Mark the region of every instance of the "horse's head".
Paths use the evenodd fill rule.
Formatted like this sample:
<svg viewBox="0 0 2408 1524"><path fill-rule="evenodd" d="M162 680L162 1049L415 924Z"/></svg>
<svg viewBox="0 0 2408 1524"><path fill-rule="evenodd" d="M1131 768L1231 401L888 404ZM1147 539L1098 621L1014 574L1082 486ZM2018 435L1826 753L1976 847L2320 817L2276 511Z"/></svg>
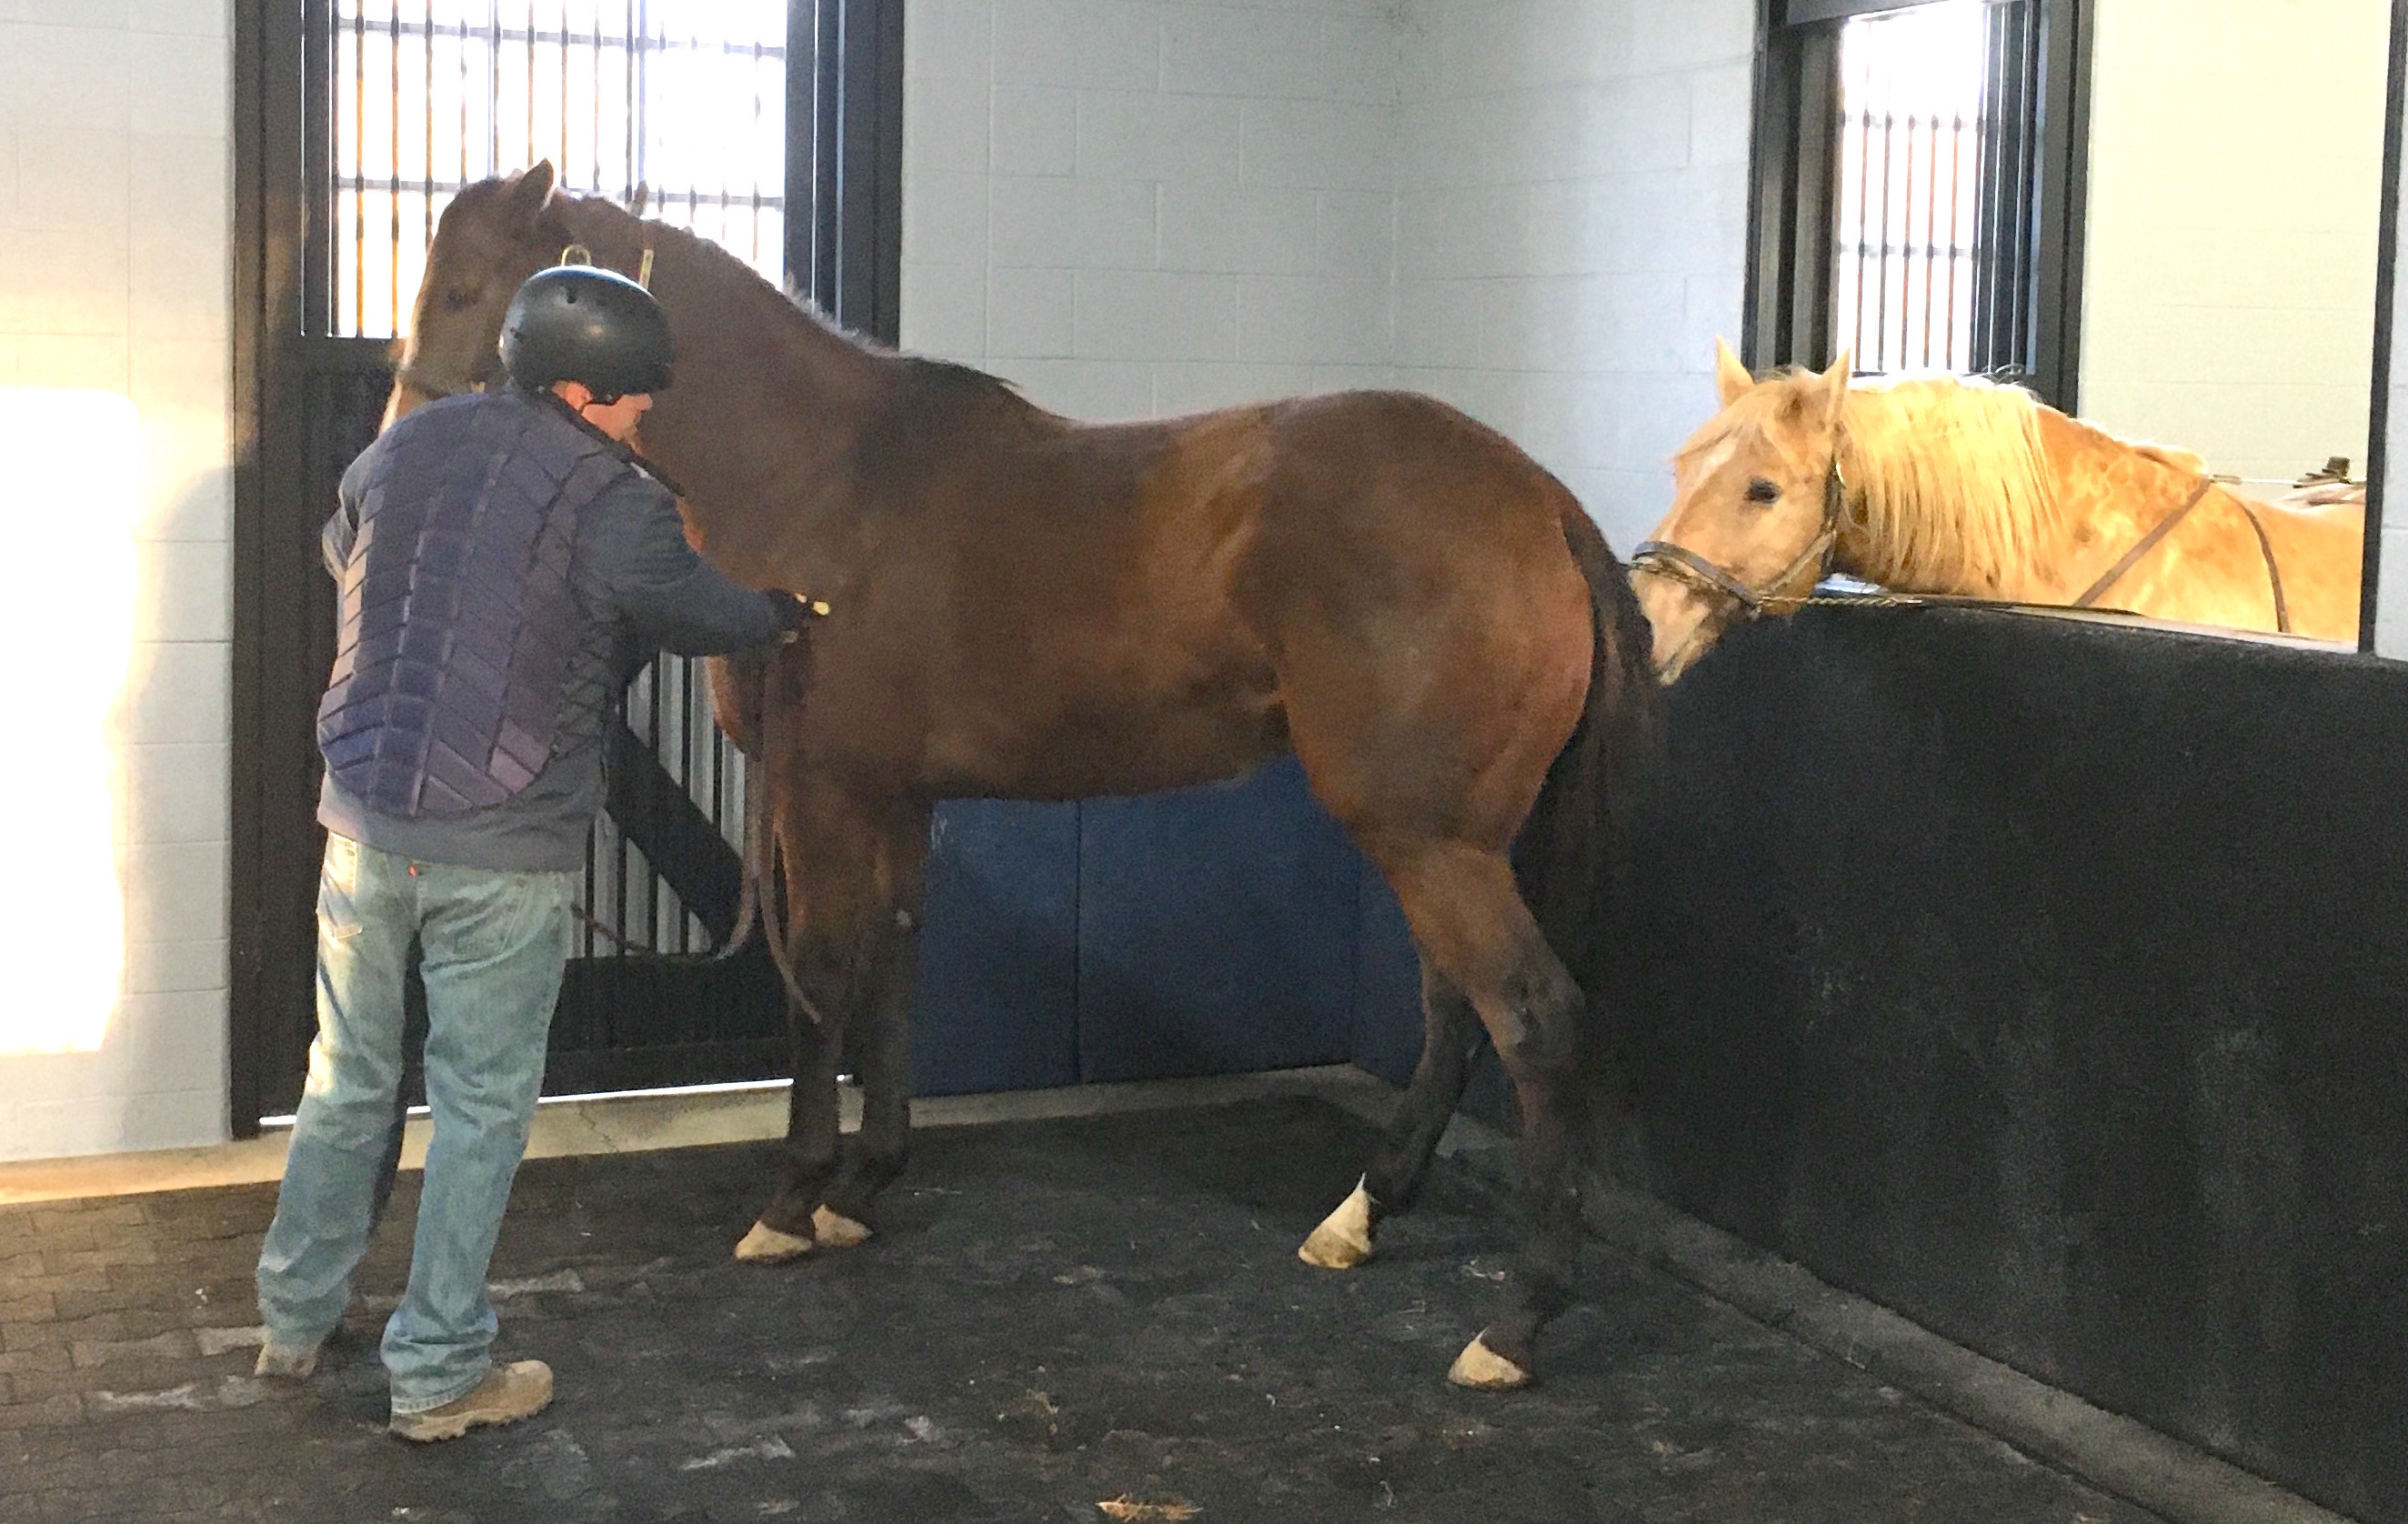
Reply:
<svg viewBox="0 0 2408 1524"><path fill-rule="evenodd" d="M554 171L547 160L517 175L487 180L466 187L449 205L440 217L407 334L396 341L396 380L386 415L387 424L427 400L483 386L501 373L497 339L507 308L521 284L538 270L557 262L567 237L553 209Z"/></svg>
<svg viewBox="0 0 2408 1524"><path fill-rule="evenodd" d="M1653 630L1657 677L1668 684L1688 668L1735 619L1762 612L1768 599L1804 593L1827 571L1842 503L1834 459L1851 366L1845 354L1827 372L1795 371L1757 382L1726 343L1717 342L1717 377L1723 409L1694 434L1675 457L1676 493L1671 510L1633 556L1636 588Z"/></svg>

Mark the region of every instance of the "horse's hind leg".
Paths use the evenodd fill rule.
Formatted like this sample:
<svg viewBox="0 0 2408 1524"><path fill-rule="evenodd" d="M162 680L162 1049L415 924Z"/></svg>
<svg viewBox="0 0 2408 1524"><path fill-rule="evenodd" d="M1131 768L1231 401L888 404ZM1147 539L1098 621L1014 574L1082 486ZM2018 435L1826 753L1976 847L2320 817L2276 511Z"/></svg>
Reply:
<svg viewBox="0 0 2408 1524"><path fill-rule="evenodd" d="M1297 1252L1307 1262L1331 1270L1350 1269L1372 1257L1377 1226L1388 1215L1409 1209L1416 1200L1437 1147L1464 1092L1478 1048L1478 1017L1469 1000L1425 960L1421 980L1426 1035L1420 1059L1369 1166L1354 1191L1318 1227Z"/></svg>
<svg viewBox="0 0 2408 1524"><path fill-rule="evenodd" d="M817 1240L825 1246L843 1246L867 1238L869 1211L876 1196L902 1172L908 1154L910 1086L909 1015L921 897L921 870L929 832L925 810L900 810L887 827L883 880L888 891L866 934L869 944L861 955L865 990L854 1017L853 1055L864 1097L860 1131L846 1140L838 1173L829 1186L817 1221Z"/></svg>
<svg viewBox="0 0 2408 1524"><path fill-rule="evenodd" d="M1485 1028L1514 1086L1521 1124L1522 1186L1527 1235L1489 1324L1457 1359L1448 1375L1459 1385L1488 1388L1517 1387L1530 1379L1532 1344L1539 1330L1570 1301L1581 1233L1573 1158L1585 1102L1580 1073L1581 1028L1586 1017L1582 993L1548 945L1516 890L1505 853L1455 841L1390 842L1374 852L1391 880L1427 963L1465 994Z"/></svg>

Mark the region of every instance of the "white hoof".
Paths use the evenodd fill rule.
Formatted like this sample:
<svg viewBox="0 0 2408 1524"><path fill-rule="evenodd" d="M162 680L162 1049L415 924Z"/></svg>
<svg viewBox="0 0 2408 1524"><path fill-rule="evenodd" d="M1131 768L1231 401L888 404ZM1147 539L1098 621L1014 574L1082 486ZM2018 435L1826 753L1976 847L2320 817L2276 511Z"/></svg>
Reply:
<svg viewBox="0 0 2408 1524"><path fill-rule="evenodd" d="M810 1252L814 1246L813 1240L784 1233L757 1221L735 1249L735 1257L739 1260L755 1263L776 1263L793 1259Z"/></svg>
<svg viewBox="0 0 2408 1524"><path fill-rule="evenodd" d="M1328 1270L1349 1270L1369 1259L1373 1254L1371 1201L1365 1185L1359 1182L1353 1193L1319 1225L1299 1248L1298 1257L1308 1263Z"/></svg>
<svg viewBox="0 0 2408 1524"><path fill-rule="evenodd" d="M814 1210L812 1221L814 1241L820 1246L829 1248L847 1248L856 1246L868 1239L873 1231L867 1226L822 1205Z"/></svg>
<svg viewBox="0 0 2408 1524"><path fill-rule="evenodd" d="M1506 1390L1521 1387L1530 1381L1530 1373L1489 1349L1483 1338L1475 1338L1457 1358L1448 1372L1448 1379L1455 1385L1478 1390Z"/></svg>

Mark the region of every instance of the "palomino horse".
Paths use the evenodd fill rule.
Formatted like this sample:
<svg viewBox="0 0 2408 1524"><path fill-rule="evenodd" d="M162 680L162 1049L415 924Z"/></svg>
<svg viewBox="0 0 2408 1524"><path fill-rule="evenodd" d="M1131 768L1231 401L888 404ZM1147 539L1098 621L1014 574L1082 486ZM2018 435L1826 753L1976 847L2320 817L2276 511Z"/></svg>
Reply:
<svg viewBox="0 0 2408 1524"><path fill-rule="evenodd" d="M1735 617L1793 606L1824 573L1837 568L1890 589L2042 604L2111 607L2160 619L2349 641L2357 639L2364 507L2290 508L2243 498L2214 482L2187 453L2120 441L2013 388L1943 375L1851 384L1846 356L1826 373L1790 372L1757 382L1725 344L1717 344L1722 409L1677 453L1675 504L1632 562L1654 633L1656 669L1667 683L1691 665Z"/></svg>
<svg viewBox="0 0 2408 1524"><path fill-rule="evenodd" d="M1164 421L1095 426L1052 415L983 373L869 348L822 322L719 249L604 201L556 194L545 165L463 191L441 216L398 374L393 412L494 378L498 324L514 288L574 243L616 270L648 273L677 336L676 379L643 424L644 448L682 485L690 532L710 560L745 583L806 588L833 606L796 658L770 657L754 728L742 663L715 673L719 714L769 779L792 961L811 1014L795 1018L787 1178L737 1253L767 1260L860 1241L874 1196L901 1170L908 1133L906 1003L931 806L944 797L1072 799L1223 780L1293 750L1317 796L1397 890L1422 959L1426 1047L1367 1176L1303 1252L1336 1268L1369 1255L1376 1219L1413 1200L1484 1026L1516 1086L1531 1229L1495 1316L1449 1373L1463 1385L1507 1387L1526 1381L1536 1330L1568 1301L1577 1245L1576 1157L1619 1096L1604 1022L1568 970L1597 952L1613 800L1644 747L1654 700L1643 625L1621 568L1570 492L1498 434L1425 396L1368 393L1292 400ZM847 1027L866 1099L860 1132L839 1139L834 1066Z"/></svg>

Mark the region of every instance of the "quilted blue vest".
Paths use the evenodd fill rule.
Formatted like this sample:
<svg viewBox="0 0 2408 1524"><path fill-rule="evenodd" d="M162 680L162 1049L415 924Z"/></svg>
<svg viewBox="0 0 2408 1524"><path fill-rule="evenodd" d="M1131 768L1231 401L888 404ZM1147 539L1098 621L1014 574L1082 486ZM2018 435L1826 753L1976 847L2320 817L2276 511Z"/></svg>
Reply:
<svg viewBox="0 0 2408 1524"><path fill-rule="evenodd" d="M337 656L316 720L320 750L338 784L372 811L400 818L455 815L501 803L522 791L550 760L562 719L564 682L585 619L572 590L571 558L582 511L632 466L541 399L505 390L426 405L380 438L357 501L357 531L338 592Z"/></svg>

